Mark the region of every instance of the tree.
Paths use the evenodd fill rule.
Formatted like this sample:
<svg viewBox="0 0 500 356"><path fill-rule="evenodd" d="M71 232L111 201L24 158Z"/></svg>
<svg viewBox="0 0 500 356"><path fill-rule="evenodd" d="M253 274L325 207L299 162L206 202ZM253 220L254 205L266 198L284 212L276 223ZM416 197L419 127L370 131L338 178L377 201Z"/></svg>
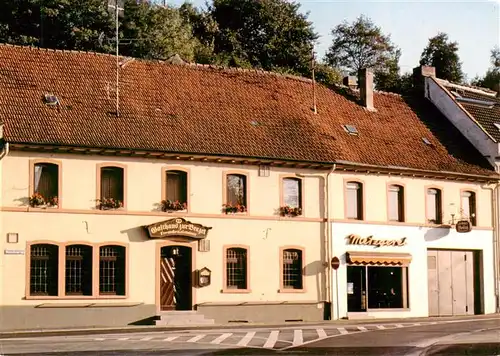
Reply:
<svg viewBox="0 0 500 356"><path fill-rule="evenodd" d="M215 54L224 62L229 65L244 67L250 66L274 71L278 68L288 68L303 74L310 70L311 51L317 35L313 30L312 25L307 19L307 15L299 13L300 4L286 0L214 0L209 9L211 15L218 25L218 30L214 44Z"/></svg>
<svg viewBox="0 0 500 356"><path fill-rule="evenodd" d="M99 0L0 0L2 11L0 15L0 41L13 44L30 45L60 49L84 50L93 51L110 51L109 42L100 42L98 37L102 34L106 36L113 36L113 24L110 16L107 11L106 2Z"/></svg>
<svg viewBox="0 0 500 356"><path fill-rule="evenodd" d="M326 54L326 61L332 66L348 72L352 75L357 75L358 71L363 68L371 68L377 71L389 70L389 65L394 64L394 60L399 60L399 55L396 46L391 42L390 37L383 34L380 27L378 27L368 18L362 15L357 18L353 23L343 22L332 29L331 34L333 38L332 43Z"/></svg>
<svg viewBox="0 0 500 356"><path fill-rule="evenodd" d="M491 50L491 61L492 67L488 69L484 77L480 78L475 78L472 82L472 84L481 87L488 88L495 91L500 91L499 85L500 83L500 47L496 47Z"/></svg>
<svg viewBox="0 0 500 356"><path fill-rule="evenodd" d="M399 60L401 55L400 49L395 49L391 55L387 60L382 68L376 69L374 73L374 80L376 89L382 91L401 93L402 84L400 74Z"/></svg>
<svg viewBox="0 0 500 356"><path fill-rule="evenodd" d="M176 54L185 60L190 61L194 60L197 42L193 35L192 28L190 24L186 22L177 8L150 5L147 1L139 3L134 0L127 0L125 7L125 15L122 27L123 38L120 50L122 54L140 58L153 59L166 59Z"/></svg>
<svg viewBox="0 0 500 356"><path fill-rule="evenodd" d="M447 34L441 32L429 39L428 45L421 54L420 65L434 66L436 70L436 77L453 82L461 83L464 78L464 75L462 71L458 53L458 43L450 41Z"/></svg>

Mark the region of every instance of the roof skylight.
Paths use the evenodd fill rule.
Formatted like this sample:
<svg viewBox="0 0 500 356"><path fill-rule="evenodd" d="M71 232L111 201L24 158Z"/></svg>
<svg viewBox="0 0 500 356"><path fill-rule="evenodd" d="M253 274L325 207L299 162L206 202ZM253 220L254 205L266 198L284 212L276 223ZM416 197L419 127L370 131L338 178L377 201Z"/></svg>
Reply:
<svg viewBox="0 0 500 356"><path fill-rule="evenodd" d="M358 135L359 133L357 129L354 125L350 125L346 124L347 125L343 125L344 130L351 135Z"/></svg>
<svg viewBox="0 0 500 356"><path fill-rule="evenodd" d="M44 100L45 104L49 105L54 106L59 104L59 100L58 100L57 96L54 95L50 93L46 93L44 96Z"/></svg>
<svg viewBox="0 0 500 356"><path fill-rule="evenodd" d="M500 124L498 123L494 123L494 126L498 129L500 130Z"/></svg>
<svg viewBox="0 0 500 356"><path fill-rule="evenodd" d="M429 139L425 138L427 137L422 137L422 141L427 145L432 145L432 144Z"/></svg>

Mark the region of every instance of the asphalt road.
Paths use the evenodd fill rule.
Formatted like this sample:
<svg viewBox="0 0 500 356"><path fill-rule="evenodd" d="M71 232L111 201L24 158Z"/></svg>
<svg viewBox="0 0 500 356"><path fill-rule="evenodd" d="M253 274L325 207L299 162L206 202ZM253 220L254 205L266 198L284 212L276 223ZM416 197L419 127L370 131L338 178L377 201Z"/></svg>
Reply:
<svg viewBox="0 0 500 356"><path fill-rule="evenodd" d="M272 355L277 354L294 355L397 356L449 355L500 356L500 316L490 318L410 323L402 321L398 323L353 325L324 323L312 326L285 326L278 328L252 328L149 332L96 335L34 337L10 339L0 339L0 355L60 356L65 355L71 356L150 355L191 355L195 356L208 355Z"/></svg>

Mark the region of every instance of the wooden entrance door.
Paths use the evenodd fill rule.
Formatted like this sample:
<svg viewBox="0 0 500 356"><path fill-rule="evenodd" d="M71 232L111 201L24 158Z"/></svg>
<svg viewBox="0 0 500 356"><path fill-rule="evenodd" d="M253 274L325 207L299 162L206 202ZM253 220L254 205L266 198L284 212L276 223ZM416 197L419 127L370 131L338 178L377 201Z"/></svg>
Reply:
<svg viewBox="0 0 500 356"><path fill-rule="evenodd" d="M192 263L191 248L183 246L166 246L161 249L160 262L160 309L164 311L173 310L192 310L191 292L192 288Z"/></svg>

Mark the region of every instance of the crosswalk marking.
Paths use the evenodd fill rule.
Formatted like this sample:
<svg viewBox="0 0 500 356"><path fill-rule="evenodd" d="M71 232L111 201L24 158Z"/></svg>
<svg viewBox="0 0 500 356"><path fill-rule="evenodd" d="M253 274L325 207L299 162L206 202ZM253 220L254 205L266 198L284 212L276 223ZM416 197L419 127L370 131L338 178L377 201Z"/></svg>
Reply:
<svg viewBox="0 0 500 356"><path fill-rule="evenodd" d="M300 345L303 343L303 334L301 329L296 329L298 330L294 330L293 343L291 343L295 346Z"/></svg>
<svg viewBox="0 0 500 356"><path fill-rule="evenodd" d="M130 339L130 337L121 337L123 338L119 338L118 341L125 341Z"/></svg>
<svg viewBox="0 0 500 356"><path fill-rule="evenodd" d="M387 328L384 327L386 326L381 325L377 325L377 328L382 330Z"/></svg>
<svg viewBox="0 0 500 356"><path fill-rule="evenodd" d="M272 330L270 334L263 347L266 348L273 348L275 345L278 339L279 333L280 332L276 330Z"/></svg>
<svg viewBox="0 0 500 356"><path fill-rule="evenodd" d="M405 327L401 324L396 324L395 326L398 328L400 328Z"/></svg>
<svg viewBox="0 0 500 356"><path fill-rule="evenodd" d="M327 336L326 331L325 333L324 329L316 329L317 333L319 338L326 338Z"/></svg>
<svg viewBox="0 0 500 356"><path fill-rule="evenodd" d="M180 337L178 336L170 336L172 337L168 337L164 339L164 341L169 342L174 340Z"/></svg>
<svg viewBox="0 0 500 356"><path fill-rule="evenodd" d="M348 334L349 332L344 328L337 328L337 330L341 333L339 334L345 335L343 334Z"/></svg>
<svg viewBox="0 0 500 356"><path fill-rule="evenodd" d="M251 339L255 336L256 332L247 332L245 336L236 344L239 346L246 346L251 340Z"/></svg>
<svg viewBox="0 0 500 356"><path fill-rule="evenodd" d="M360 326L356 327L359 329L357 330L364 331L362 332L367 331L367 328Z"/></svg>
<svg viewBox="0 0 500 356"><path fill-rule="evenodd" d="M145 337L140 340L142 341L148 341L153 339L153 337Z"/></svg>
<svg viewBox="0 0 500 356"><path fill-rule="evenodd" d="M205 337L207 335L203 334L199 334L201 335L197 335L191 338L186 341L187 342L193 343L198 341Z"/></svg>
<svg viewBox="0 0 500 356"><path fill-rule="evenodd" d="M218 337L211 342L213 344L219 344L226 339L232 335L234 335L231 333L227 333L223 334Z"/></svg>
<svg viewBox="0 0 500 356"><path fill-rule="evenodd" d="M107 339L104 338L95 338L94 341L103 341Z"/></svg>

